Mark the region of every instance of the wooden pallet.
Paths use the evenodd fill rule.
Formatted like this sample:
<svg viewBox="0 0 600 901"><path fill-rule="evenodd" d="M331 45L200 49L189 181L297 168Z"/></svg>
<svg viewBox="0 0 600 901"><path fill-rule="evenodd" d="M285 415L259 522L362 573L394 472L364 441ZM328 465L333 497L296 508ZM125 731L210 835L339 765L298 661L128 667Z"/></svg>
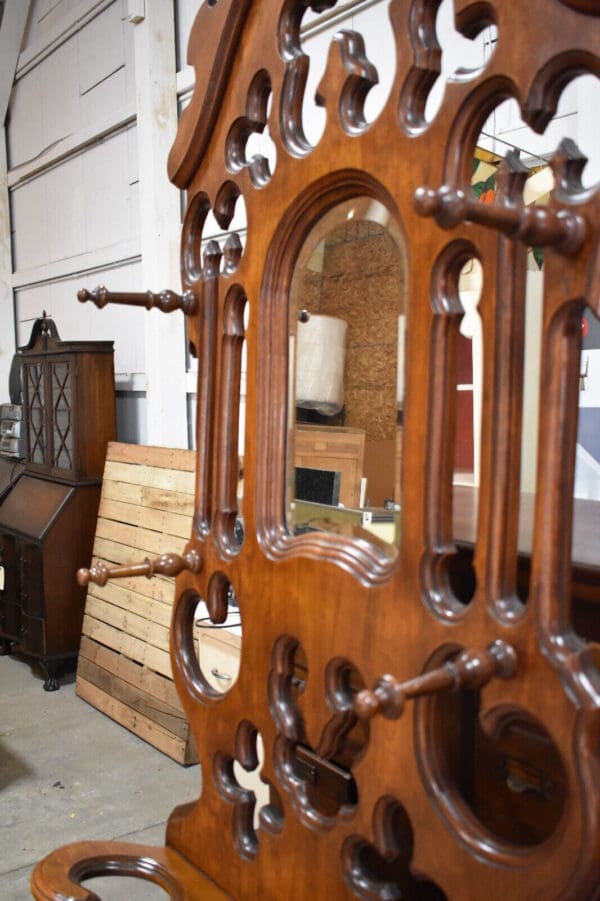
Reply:
<svg viewBox="0 0 600 901"><path fill-rule="evenodd" d="M99 710L185 766L198 761L192 736L173 683L169 651L169 633L175 579L156 575L152 580L141 577L109 581L103 588L90 583L86 603L76 681L76 693ZM168 552L181 553L190 534L193 510L195 454L191 451L139 446L112 442L108 447L93 553L95 562L99 560L111 565L138 562Z"/></svg>

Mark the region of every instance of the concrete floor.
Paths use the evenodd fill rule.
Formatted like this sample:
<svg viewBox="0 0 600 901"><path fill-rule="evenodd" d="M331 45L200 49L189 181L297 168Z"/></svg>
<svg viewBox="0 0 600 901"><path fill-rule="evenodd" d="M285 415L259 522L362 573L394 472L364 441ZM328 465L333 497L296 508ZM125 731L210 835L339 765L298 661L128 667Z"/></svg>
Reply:
<svg viewBox="0 0 600 901"><path fill-rule="evenodd" d="M96 710L74 694L74 673L62 678L60 691L49 693L42 691L43 674L34 664L16 656L0 657L0 900L23 901L30 899L29 878L33 865L57 846L81 839L113 839L154 844L163 844L166 820L175 805L198 797L201 788L200 766L184 768ZM164 901L168 896L163 890L144 881L118 877L106 877L85 882L104 901Z"/></svg>

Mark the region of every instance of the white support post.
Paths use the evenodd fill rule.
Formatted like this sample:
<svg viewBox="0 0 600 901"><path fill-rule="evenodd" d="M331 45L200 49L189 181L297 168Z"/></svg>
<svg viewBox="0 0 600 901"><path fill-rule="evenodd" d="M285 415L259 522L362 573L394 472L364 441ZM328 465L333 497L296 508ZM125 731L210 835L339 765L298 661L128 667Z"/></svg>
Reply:
<svg viewBox="0 0 600 901"><path fill-rule="evenodd" d="M169 181L167 175L167 158L177 130L177 111L174 6L173 0L146 2L144 7L136 0L135 13L130 15L134 33L141 237L142 273L144 281L139 290L180 289L179 254L180 212L178 191ZM143 315L145 334L145 360L147 383L147 442L153 446L188 447L185 358L185 326L182 312L163 314L154 310Z"/></svg>
<svg viewBox="0 0 600 901"><path fill-rule="evenodd" d="M9 198L7 180L6 136L4 126L0 130L0 403L9 402L9 373L12 360L15 350L15 325L14 306L12 286L12 264Z"/></svg>
<svg viewBox="0 0 600 901"><path fill-rule="evenodd" d="M5 121L17 63L29 11L29 3L24 0L6 0L0 30L0 402L9 401L8 387L10 367L15 350L15 327L14 304L12 285L12 267L10 209L9 203Z"/></svg>

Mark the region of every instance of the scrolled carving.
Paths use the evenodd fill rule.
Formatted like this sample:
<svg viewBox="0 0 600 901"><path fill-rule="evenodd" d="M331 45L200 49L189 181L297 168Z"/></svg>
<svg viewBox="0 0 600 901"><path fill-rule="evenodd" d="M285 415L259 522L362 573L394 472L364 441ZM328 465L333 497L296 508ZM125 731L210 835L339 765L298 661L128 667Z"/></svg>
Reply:
<svg viewBox="0 0 600 901"><path fill-rule="evenodd" d="M213 778L222 797L233 805L232 824L234 845L241 858L248 860L254 859L259 849L259 838L255 825L255 811L258 801L255 791L241 775L236 776L236 763L248 774L260 771L262 765L258 752L259 732L250 721L244 720L238 724L234 744L234 755L223 752L218 752L213 761ZM258 815L260 826L272 834L277 834L282 830L284 822L283 811L274 787L269 785L270 802L261 806Z"/></svg>
<svg viewBox="0 0 600 901"><path fill-rule="evenodd" d="M197 193L190 203L184 219L182 238L182 266L184 279L200 295L202 289L200 283L203 278L213 278L217 276L222 265L224 275L231 275L238 267L243 254L243 244L237 231L229 231L234 215L240 206L244 212L244 199L237 183L229 179L221 183L212 208L208 196L202 192ZM207 218L212 210L216 221L225 233L217 240L204 241L203 236ZM218 264L215 269L215 255L218 255ZM200 310L200 302L196 307L196 311Z"/></svg>
<svg viewBox="0 0 600 901"><path fill-rule="evenodd" d="M348 661L336 658L328 664L325 681L329 706L334 712L322 729L318 743L313 747L309 742L302 714L300 695L305 683L303 676L298 681L297 664L299 655L303 655L301 646L289 637L282 635L273 649L273 666L269 678L269 704L272 715L280 731L275 744L274 761L276 771L285 789L290 793L297 813L304 824L331 829L338 819L344 819L351 815L358 802L358 789L351 769L365 752L368 744L369 732L365 723L361 723L352 708L351 698L363 685L360 675Z"/></svg>
<svg viewBox="0 0 600 901"><path fill-rule="evenodd" d="M522 169L512 160L491 204L475 204L471 187L473 160L485 123L504 101L515 101L525 122L539 133L545 128L566 85L583 73L599 74L598 19L593 0L454 0L455 30L468 39L493 25L493 55L448 79L439 111L427 122L426 107L445 67L436 19L442 0L390 0L396 54L385 68L394 74L389 96L376 120L366 126L377 57L348 35L334 42L320 91L329 115L317 147L309 146L302 115L310 66L304 40L353 14L352 31L387 4L350 5L332 0L206 0L200 7L188 53L197 75L192 101L183 114L168 168L176 185L189 188L181 254L183 286L197 294L198 308L185 324L198 355L197 476L192 542L205 559L202 573L180 573L173 613L171 657L175 681L194 732L206 781L201 799L175 809L166 832L170 868L187 866L185 891L195 893L205 872L218 897L313 898L462 898L580 900L596 897L600 876L600 833L597 804L600 691L596 654L573 630L572 515L583 309L599 310L598 189L581 189L582 155L566 144L553 157L555 183L546 210L526 211L521 195ZM359 538L311 533L290 536L286 518L286 457L289 451L290 290L304 238L337 204L363 197L381 202L400 225L407 239L405 392L402 413L402 534L396 558L387 560ZM477 309L482 337L481 449L473 526L466 549L453 531L459 328L468 313L459 293L460 269L473 258L480 262L483 284ZM535 516L530 546L518 544L524 299L528 244L545 244L539 318L541 365ZM239 681L224 693L211 688L198 661L194 615L205 598L213 624L224 620L230 586L247 612ZM233 427L238 352L244 339L248 345L243 547L233 547L237 442ZM263 772L281 798L263 808L259 826L277 828L283 810L287 820L279 838L258 834L242 769L255 765L254 724L267 724L270 742ZM263 161L252 162L251 144L269 125L278 171L270 181ZM56 872L71 872L73 857L55 857L35 883L39 898L51 898ZM515 561L531 563L527 604L515 590ZM247 206L248 244L231 227L239 203ZM450 576L457 573L476 588L464 606ZM253 863L230 851L228 813L234 816L240 847ZM333 13L305 33L309 10ZM499 636L506 644L507 671L493 649ZM240 310L247 301L253 314L246 335ZM142 862L114 864L147 875ZM375 350L367 349L363 365L374 370ZM586 604L597 579L586 573ZM270 852L257 855L252 830ZM239 745L236 731L240 722L249 724ZM377 673L396 673L377 684Z"/></svg>
<svg viewBox="0 0 600 901"><path fill-rule="evenodd" d="M319 105L327 107L331 111L337 108L341 125L348 134L359 135L367 126L364 111L364 104L369 92L379 80L376 68L366 57L364 40L359 33L350 31L340 31L333 39L326 71L317 90L316 100Z"/></svg>
<svg viewBox="0 0 600 901"><path fill-rule="evenodd" d="M407 898L422 901L446 901L446 896L432 881L411 872L414 841L413 829L406 809L392 796L383 796L376 802L372 819L374 841L370 841L358 835L351 835L344 842L341 852L342 866L345 878L355 894L368 901L375 899Z"/></svg>
<svg viewBox="0 0 600 901"><path fill-rule="evenodd" d="M309 67L309 58L301 49L300 30L302 19L308 8L321 13L335 6L336 0L321 0L321 2L310 2L310 0L286 0L281 13L278 26L278 40L280 53L286 65L281 94L279 117L279 126L283 142L288 150L298 156L304 156L311 152L312 146L305 136L302 119L302 109Z"/></svg>
<svg viewBox="0 0 600 901"><path fill-rule="evenodd" d="M252 0L220 0L220 3L204 3L194 21L188 48L188 60L195 66L195 87L190 103L182 113L177 138L169 155L168 166L169 178L182 189L187 188L206 151L228 81L231 67L239 38Z"/></svg>
<svg viewBox="0 0 600 901"><path fill-rule="evenodd" d="M426 109L432 90L442 77L442 61L444 49L438 41L437 28L437 18L440 2L432 4L424 0L415 0L408 21L408 36L415 59L401 88L398 111L400 123L408 134L417 135L426 130L429 125L426 116ZM466 38L474 41L485 28L493 27L497 24L493 4L483 2L469 4L466 9L455 12L455 29ZM405 26L405 10L402 3L397 0L391 5L391 15L400 36ZM461 82L478 77L490 61L493 48L486 62L469 71L462 65L458 74Z"/></svg>
<svg viewBox="0 0 600 901"><path fill-rule="evenodd" d="M267 124L267 112L269 99L271 95L271 80L269 74L266 70L261 70L255 75L249 88L246 109L246 115L237 119L231 127L226 142L225 156L227 167L236 174L247 168L252 184L257 188L262 187L268 183L272 176L269 160L262 154L255 154L248 160L246 146L252 134L262 134Z"/></svg>

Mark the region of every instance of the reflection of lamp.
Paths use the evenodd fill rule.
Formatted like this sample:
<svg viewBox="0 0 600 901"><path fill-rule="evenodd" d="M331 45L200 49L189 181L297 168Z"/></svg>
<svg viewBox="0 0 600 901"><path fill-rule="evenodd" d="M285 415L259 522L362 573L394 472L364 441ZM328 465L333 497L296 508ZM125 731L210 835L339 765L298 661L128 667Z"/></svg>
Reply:
<svg viewBox="0 0 600 901"><path fill-rule="evenodd" d="M402 410L404 403L404 376L405 354L405 340L406 318L403 314L398 316L397 335L397 380L396 403L397 409Z"/></svg>
<svg viewBox="0 0 600 901"><path fill-rule="evenodd" d="M333 415L342 409L344 401L344 377L346 322L330 316L311 314L307 320L298 322L296 356L296 405L303 408L315 410L323 415Z"/></svg>

